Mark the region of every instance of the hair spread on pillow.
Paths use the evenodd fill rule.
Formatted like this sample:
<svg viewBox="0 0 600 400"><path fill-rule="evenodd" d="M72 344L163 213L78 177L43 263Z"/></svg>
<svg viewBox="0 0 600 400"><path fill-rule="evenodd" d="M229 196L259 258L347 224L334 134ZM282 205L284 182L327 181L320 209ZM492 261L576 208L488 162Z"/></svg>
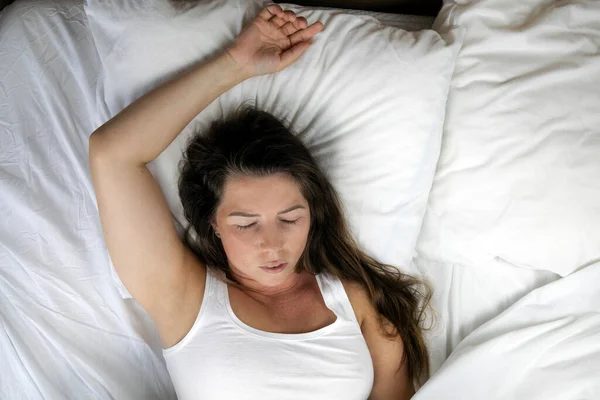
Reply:
<svg viewBox="0 0 600 400"><path fill-rule="evenodd" d="M185 235L185 242L209 268L213 268L223 280L233 285L240 285L229 272L226 253L220 241L216 238L210 221L216 211L227 177L234 175L264 176L276 173L286 174L297 183L310 208L311 224L306 246L296 268L315 274L326 271L336 276L359 284L366 289L372 303L380 314L379 326L388 337L402 336L404 351L401 367L408 361L409 375L418 386L429 376L429 361L423 333L431 296L430 286L426 282L401 272L398 268L380 263L360 249L349 230L338 195L305 146L293 133L271 114L248 107L242 107L225 119L214 121L206 133L195 135L190 142L180 165L179 191L186 219L191 223ZM190 227L197 233L191 236Z"/></svg>

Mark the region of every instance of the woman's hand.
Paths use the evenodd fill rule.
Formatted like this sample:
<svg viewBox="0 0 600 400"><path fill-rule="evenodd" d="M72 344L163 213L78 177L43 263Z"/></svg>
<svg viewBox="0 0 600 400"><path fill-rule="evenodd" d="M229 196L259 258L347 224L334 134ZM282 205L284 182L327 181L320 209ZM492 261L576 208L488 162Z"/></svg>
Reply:
<svg viewBox="0 0 600 400"><path fill-rule="evenodd" d="M290 65L299 58L302 53L309 47L311 38L323 30L323 25L320 21L308 26L305 18L296 16L293 11L283 11L279 5L271 4L261 11L257 17L243 30L234 43L227 51L239 65L248 77L262 75L280 71Z"/></svg>

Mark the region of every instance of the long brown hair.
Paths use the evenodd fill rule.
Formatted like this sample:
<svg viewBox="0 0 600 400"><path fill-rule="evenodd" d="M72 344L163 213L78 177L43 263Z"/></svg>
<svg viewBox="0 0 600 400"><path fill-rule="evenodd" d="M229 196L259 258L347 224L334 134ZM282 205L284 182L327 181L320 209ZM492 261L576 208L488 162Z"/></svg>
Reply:
<svg viewBox="0 0 600 400"><path fill-rule="evenodd" d="M216 213L227 177L234 175L264 176L275 173L283 173L295 180L309 205L311 213L311 223L306 247L297 265L297 271L305 270L314 275L324 271L357 283L365 288L372 303L379 312L381 330L390 338L401 337L405 346L401 366L408 361L409 375L415 383L420 384L429 376L428 354L423 335L425 312L431 297L431 290L423 281L403 273L398 268L380 263L360 249L349 230L338 195L305 146L293 133L271 114L244 106L225 119L214 121L207 132L192 138L182 160L179 191L186 218L195 231L195 236L188 230L185 236L185 241L207 267L215 269L223 279L232 284L239 284L229 272L227 256L221 242L217 239L210 222Z"/></svg>

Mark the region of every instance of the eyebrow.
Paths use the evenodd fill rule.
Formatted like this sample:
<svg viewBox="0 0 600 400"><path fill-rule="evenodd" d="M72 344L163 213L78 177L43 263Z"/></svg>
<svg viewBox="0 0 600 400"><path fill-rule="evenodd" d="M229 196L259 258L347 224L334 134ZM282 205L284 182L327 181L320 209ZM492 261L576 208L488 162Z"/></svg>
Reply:
<svg viewBox="0 0 600 400"><path fill-rule="evenodd" d="M255 214L243 212L233 212L228 215L229 217L233 216L250 217L258 217L261 215L259 214ZM305 207L301 205L296 205L289 208L278 213L277 215L285 214L298 209L305 209Z"/></svg>

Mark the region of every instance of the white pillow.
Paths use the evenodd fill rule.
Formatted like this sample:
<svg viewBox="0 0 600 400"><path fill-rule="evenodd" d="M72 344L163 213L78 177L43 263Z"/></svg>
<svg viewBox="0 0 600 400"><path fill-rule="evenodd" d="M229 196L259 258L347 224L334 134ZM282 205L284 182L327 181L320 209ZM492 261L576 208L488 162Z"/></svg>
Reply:
<svg viewBox="0 0 600 400"><path fill-rule="evenodd" d="M509 263L521 267L550 270L565 275L600 258L600 52L600 2L596 0L561 2L546 0L504 0L464 1L447 1L434 26L442 33L459 24L465 31L464 42L459 54L449 96L443 145L418 250L423 258L479 266Z"/></svg>
<svg viewBox="0 0 600 400"><path fill-rule="evenodd" d="M282 72L249 80L231 90L209 106L150 167L167 197L174 216L181 224L185 224L177 191L178 163L187 141L194 131L202 131L214 119L245 102L272 113L290 123L310 149L339 192L345 204L353 231L366 250L384 262L406 267L413 256L439 152L446 97L454 62L454 50L435 32L430 30L413 33L385 26L369 17L347 15L340 11L312 9L283 4L306 18L310 24L320 19L326 26L299 61ZM107 118L175 72L222 49L236 37L245 22L252 18L267 3L260 1L215 1L202 3L183 12L176 12L165 2L137 0L115 1L88 1L86 9L104 68L103 97L108 109Z"/></svg>

